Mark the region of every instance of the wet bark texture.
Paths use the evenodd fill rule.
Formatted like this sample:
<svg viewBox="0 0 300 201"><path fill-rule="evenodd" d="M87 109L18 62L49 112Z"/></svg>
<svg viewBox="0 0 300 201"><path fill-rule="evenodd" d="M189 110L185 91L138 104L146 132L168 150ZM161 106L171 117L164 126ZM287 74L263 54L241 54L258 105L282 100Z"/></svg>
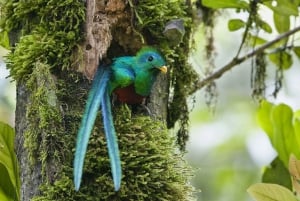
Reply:
<svg viewBox="0 0 300 201"><path fill-rule="evenodd" d="M29 201L33 196L38 194L39 190L39 186L42 182L41 173L41 164L39 163L31 167L29 160L28 153L24 147L24 133L29 123L26 117L26 109L29 104L29 97L30 92L26 90L26 87L21 83L17 83L17 98L15 126L16 132L16 151L19 164L20 171L21 185L21 190L20 192L21 200L25 201Z"/></svg>

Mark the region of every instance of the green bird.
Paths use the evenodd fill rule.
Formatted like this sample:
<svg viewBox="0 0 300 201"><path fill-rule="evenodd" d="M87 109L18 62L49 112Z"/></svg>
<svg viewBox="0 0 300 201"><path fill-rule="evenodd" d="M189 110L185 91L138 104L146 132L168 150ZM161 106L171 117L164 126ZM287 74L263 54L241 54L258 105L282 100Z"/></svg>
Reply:
<svg viewBox="0 0 300 201"><path fill-rule="evenodd" d="M84 160L90 135L92 131L96 118L98 110L101 108L102 112L104 131L106 137L108 152L110 160L112 175L115 192L120 189L122 176L121 165L116 133L114 126L111 108L110 96L112 93L116 94L117 99L122 103L133 104L141 104L146 97L149 96L153 85L159 72L167 73L166 61L156 49L149 47L144 47L134 56L127 56L115 58L110 66L106 67L99 67L93 81L92 85L85 108L77 138L73 172L74 178L75 190L79 191L82 176Z"/></svg>

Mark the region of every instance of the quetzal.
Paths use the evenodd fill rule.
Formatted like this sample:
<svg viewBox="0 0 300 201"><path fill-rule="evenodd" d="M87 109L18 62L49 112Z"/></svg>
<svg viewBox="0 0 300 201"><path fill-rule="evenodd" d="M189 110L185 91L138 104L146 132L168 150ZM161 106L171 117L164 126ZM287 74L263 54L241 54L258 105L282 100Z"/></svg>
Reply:
<svg viewBox="0 0 300 201"><path fill-rule="evenodd" d="M106 137L108 151L110 160L112 175L115 191L119 190L121 183L122 172L116 133L115 131L111 109L110 94L115 93L119 101L124 103L133 104L141 103L145 97L149 96L154 82L159 72L167 73L166 63L162 56L156 49L148 47L144 47L134 56L127 56L115 58L110 66L106 67L99 67L93 81L91 90L90 90L84 113L77 137L76 148L74 163L74 176L75 190L79 190L83 169L84 160L90 135L92 131L97 114L97 112L101 107L103 120L104 130Z"/></svg>

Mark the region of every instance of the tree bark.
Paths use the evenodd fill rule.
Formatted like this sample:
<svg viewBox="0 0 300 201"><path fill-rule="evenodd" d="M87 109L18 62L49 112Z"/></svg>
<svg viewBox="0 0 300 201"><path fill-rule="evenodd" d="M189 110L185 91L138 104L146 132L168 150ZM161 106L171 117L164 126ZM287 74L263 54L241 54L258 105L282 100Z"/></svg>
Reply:
<svg viewBox="0 0 300 201"><path fill-rule="evenodd" d="M24 147L24 133L27 127L28 123L26 116L26 109L29 103L29 93L23 83L17 83L17 94L16 98L17 98L15 121L16 139L16 150L17 156L19 163L21 183L21 187L20 192L21 200L25 201L29 201L33 196L38 194L39 190L39 186L42 182L41 177L41 167L39 163L34 166L30 166L29 161L28 153Z"/></svg>

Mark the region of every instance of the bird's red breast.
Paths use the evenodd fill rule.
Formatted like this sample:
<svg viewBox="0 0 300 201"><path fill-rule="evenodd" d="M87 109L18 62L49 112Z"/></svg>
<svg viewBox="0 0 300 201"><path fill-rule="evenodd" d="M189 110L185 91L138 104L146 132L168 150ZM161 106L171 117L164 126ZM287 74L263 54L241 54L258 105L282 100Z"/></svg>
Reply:
<svg viewBox="0 0 300 201"><path fill-rule="evenodd" d="M118 101L122 103L133 104L142 104L145 98L145 97L140 95L135 92L134 85L129 85L129 86L121 88L115 89L114 92L116 94L117 98Z"/></svg>

